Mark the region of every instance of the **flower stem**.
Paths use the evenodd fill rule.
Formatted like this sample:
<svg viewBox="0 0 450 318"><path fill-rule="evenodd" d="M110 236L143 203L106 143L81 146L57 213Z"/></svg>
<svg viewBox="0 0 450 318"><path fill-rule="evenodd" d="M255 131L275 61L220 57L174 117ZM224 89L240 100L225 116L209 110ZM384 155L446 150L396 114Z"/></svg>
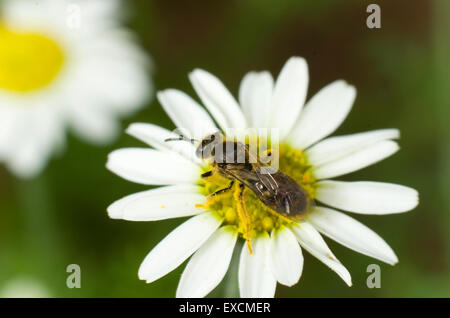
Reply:
<svg viewBox="0 0 450 318"><path fill-rule="evenodd" d="M30 266L27 270L34 274L41 276L46 280L51 281L55 279L55 273L65 273L65 269L62 264L61 257L62 250L60 244L58 227L55 221L55 211L52 199L49 183L46 177L43 175L35 179L23 181L17 181L17 192L20 211L22 215L22 238L24 244L23 261Z"/></svg>

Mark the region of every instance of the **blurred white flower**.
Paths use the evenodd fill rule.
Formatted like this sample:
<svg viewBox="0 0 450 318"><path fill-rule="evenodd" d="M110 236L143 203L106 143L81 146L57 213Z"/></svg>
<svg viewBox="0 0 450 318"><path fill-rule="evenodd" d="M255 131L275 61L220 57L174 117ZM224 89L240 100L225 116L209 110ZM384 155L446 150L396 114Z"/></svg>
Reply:
<svg viewBox="0 0 450 318"><path fill-rule="evenodd" d="M139 123L132 124L126 132L156 149L133 148L119 149L109 154L107 168L127 180L148 185L166 185L159 188L145 191L127 196L109 206L108 213L111 218L135 221L151 221L195 215L171 232L147 255L139 269L139 278L150 283L162 277L180 265L192 255L181 277L177 291L178 297L203 297L213 290L223 278L229 266L237 238L250 239L253 254L245 244L241 252L238 278L241 297L274 297L277 282L291 287L299 281L303 266L302 247L337 273L347 285L352 286L350 274L328 247L320 233L356 251L393 265L398 261L397 256L383 239L363 224L334 208L354 213L382 215L409 211L418 204L418 193L413 189L396 184L377 182L348 182L327 180L364 168L388 157L399 149L395 140L400 136L398 129L385 129L328 138L340 125L348 115L356 95L356 89L341 80L333 82L319 91L304 106L308 84L307 65L303 58L293 57L287 61L275 82L269 72L250 72L244 78L240 86L238 103L218 78L203 70L194 70L189 77L198 95L224 133L230 128L262 127L280 128L279 170L295 180L317 204L298 220L288 222L265 205L251 191L247 191L243 201L249 217L250 230L246 231L237 203L236 189L224 194L206 198L216 190L225 188L230 182L224 178L201 178L201 173L207 171L204 163L193 160L196 147L185 141L163 142L178 135L155 125ZM178 90L169 89L158 93L158 99L175 124L189 138L198 138L196 132L213 133L219 130L204 109L189 96Z"/></svg>
<svg viewBox="0 0 450 318"><path fill-rule="evenodd" d="M15 278L8 281L0 288L0 298L47 298L51 297L50 291L42 284L36 280L25 276Z"/></svg>
<svg viewBox="0 0 450 318"><path fill-rule="evenodd" d="M53 153L65 143L65 127L70 127L80 137L92 143L103 144L111 141L120 131L119 118L142 107L153 91L148 75L150 60L138 46L132 34L121 25L121 2L113 0L7 0L1 2L0 31L0 161L4 162L12 172L22 177L34 176L42 170Z"/></svg>

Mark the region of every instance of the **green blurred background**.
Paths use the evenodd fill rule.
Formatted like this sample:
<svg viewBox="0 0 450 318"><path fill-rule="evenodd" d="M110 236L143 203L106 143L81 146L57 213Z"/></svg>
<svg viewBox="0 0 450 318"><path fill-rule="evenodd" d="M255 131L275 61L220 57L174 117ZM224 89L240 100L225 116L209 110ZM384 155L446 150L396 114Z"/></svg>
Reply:
<svg viewBox="0 0 450 318"><path fill-rule="evenodd" d="M356 253L328 240L330 247L352 274L354 286L349 289L336 274L305 252L305 265L300 283L291 288L278 285L276 297L450 297L450 126L450 22L450 0L344 1L281 1L257 0L209 1L128 1L129 17L127 22L155 62L154 81L157 89L178 88L195 97L186 75L196 67L203 68L219 76L236 96L241 77L248 71L268 69L276 76L286 60L293 55L306 57L309 65L310 81L309 96L331 81L342 78L357 87L358 95L352 112L337 134L343 134L381 128L398 127L401 131L400 152L381 163L341 178L345 180L369 180L393 182L414 187L419 191L421 204L410 213L386 216L353 215L381 235L396 251L401 262L393 267ZM105 170L106 154L117 148L143 145L124 133L115 144L101 148L89 145L69 136L65 154L52 160L43 174L34 180L21 181L9 174L4 167L0 167L0 290L14 278L25 277L38 281L54 297L173 297L183 266L149 286L137 278L138 267L145 256L172 228L181 223L180 219L152 223L112 220L107 217L106 206L125 195L147 188L124 180ZM135 121L151 122L169 128L175 128L154 99L139 113L123 122L123 128ZM367 29L366 24L366 6L374 2L381 6L381 29ZM66 288L66 267L70 264L79 264L81 268L81 289ZM379 264L381 268L381 289L366 288L366 269L369 264ZM210 296L231 296L237 274L231 270L223 282Z"/></svg>

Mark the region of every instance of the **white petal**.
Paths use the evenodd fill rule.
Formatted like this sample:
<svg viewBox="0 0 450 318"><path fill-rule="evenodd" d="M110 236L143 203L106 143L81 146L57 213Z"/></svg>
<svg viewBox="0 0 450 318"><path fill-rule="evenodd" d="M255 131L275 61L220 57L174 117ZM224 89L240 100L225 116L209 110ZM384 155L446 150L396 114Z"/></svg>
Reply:
<svg viewBox="0 0 450 318"><path fill-rule="evenodd" d="M416 190L405 186L395 184L378 182L348 182L325 180L317 183L317 199L325 204L347 211L365 214L385 214L405 212L410 210L416 207L418 203L418 194Z"/></svg>
<svg viewBox="0 0 450 318"><path fill-rule="evenodd" d="M400 134L398 129L380 129L382 130L377 130L354 134L334 137L328 138L320 142L306 150L306 154L309 162L316 166L347 156L355 152L380 141L391 139L398 139Z"/></svg>
<svg viewBox="0 0 450 318"><path fill-rule="evenodd" d="M209 72L200 69L196 69L188 75L194 88L204 104L219 125L224 131L229 128L246 128L247 126L245 118L238 104L229 91L220 80Z"/></svg>
<svg viewBox="0 0 450 318"><path fill-rule="evenodd" d="M125 179L134 182L151 185L184 184L192 184L198 181L201 172L199 166L177 154L150 149L140 148L124 148L111 152L108 157L108 160L106 165L108 169Z"/></svg>
<svg viewBox="0 0 450 318"><path fill-rule="evenodd" d="M249 127L254 128L268 128L269 114L273 91L273 79L270 73L266 71L262 72L250 72L244 76L239 89L239 100L248 123Z"/></svg>
<svg viewBox="0 0 450 318"><path fill-rule="evenodd" d="M334 255L329 248L321 236L313 226L306 222L302 222L297 225L293 226L292 229L302 247L315 257L317 258L334 271L343 279L348 286L352 285L350 273L348 271L339 261Z"/></svg>
<svg viewBox="0 0 450 318"><path fill-rule="evenodd" d="M89 142L100 145L111 143L115 139L116 139L120 131L120 126L118 120L110 113L103 111L96 105L93 102L78 98L81 101L71 101L77 104L69 108L70 114L69 118L71 127L76 135ZM83 108L79 106L83 104Z"/></svg>
<svg viewBox="0 0 450 318"><path fill-rule="evenodd" d="M307 220L323 234L345 246L362 254L370 256L392 265L396 264L398 261L397 257L391 248L383 239L370 229L356 220L340 212L330 209L322 207L316 207Z"/></svg>
<svg viewBox="0 0 450 318"><path fill-rule="evenodd" d="M393 141L382 141L357 151L349 155L320 166L314 169L314 176L319 179L332 178L356 171L378 162L390 156L399 150L399 147L397 143Z"/></svg>
<svg viewBox="0 0 450 318"><path fill-rule="evenodd" d="M168 186L136 193L125 197L115 202L109 206L107 210L110 217L114 219L122 219L132 221L153 221L188 216L200 213L205 210L196 206L196 204L205 204L205 198L200 192L200 187L193 185L176 185L174 186Z"/></svg>
<svg viewBox="0 0 450 318"><path fill-rule="evenodd" d="M17 177L28 178L34 177L44 169L51 155L63 145L65 137L63 124L64 122L58 112L51 108L32 108L25 111L10 110L3 108L0 114L2 116L0 134L0 160L4 161L7 166Z"/></svg>
<svg viewBox="0 0 450 318"><path fill-rule="evenodd" d="M20 130L26 130L33 121L29 118L30 116L26 113L17 109L12 110L5 107L3 107L3 102L1 102L2 107L0 107L0 158L6 157L17 148L19 143L18 140L21 136Z"/></svg>
<svg viewBox="0 0 450 318"><path fill-rule="evenodd" d="M246 244L244 244L240 257L239 272L239 283L240 297L245 298L269 298L274 297L276 286L276 280L270 268L269 258L270 256L270 239L267 233L266 234L255 239L252 242L253 253L251 255Z"/></svg>
<svg viewBox="0 0 450 318"><path fill-rule="evenodd" d="M155 281L175 269L199 248L216 230L221 225L221 220L210 213L203 213L203 214L193 217L179 226L170 233L159 243L151 251L145 258L140 267L138 273L139 279L144 280L148 283Z"/></svg>
<svg viewBox="0 0 450 318"><path fill-rule="evenodd" d="M164 109L178 128L186 137L199 139L210 133L213 133L219 130L215 125L208 113L195 101L189 96L183 92L175 89L166 89L166 90L158 92L157 97Z"/></svg>
<svg viewBox="0 0 450 318"><path fill-rule="evenodd" d="M356 89L352 86L348 85L345 81L339 80L324 87L309 100L299 118L288 138L292 146L300 149L304 149L334 132L340 126L347 116L350 111L356 96Z"/></svg>
<svg viewBox="0 0 450 318"><path fill-rule="evenodd" d="M176 297L187 298L197 298L204 297L212 291L222 280L226 273L230 263L237 237L237 232L233 230L230 226L226 226L217 230L195 253L189 261L181 277L177 290Z"/></svg>
<svg viewBox="0 0 450 318"><path fill-rule="evenodd" d="M158 150L165 151L174 151L180 154L184 157L199 164L200 159L195 156L195 147L190 143L186 141L165 141L166 139L179 137L179 135L161 127L156 125L145 123L132 123L126 131L128 134L144 142Z"/></svg>
<svg viewBox="0 0 450 318"><path fill-rule="evenodd" d="M307 92L309 78L308 75L308 69L306 61L302 58L298 57L291 57L286 63L282 69L277 79L275 84L271 110L270 115L271 127L280 129L279 135L281 139L285 138L291 130L303 107Z"/></svg>
<svg viewBox="0 0 450 318"><path fill-rule="evenodd" d="M270 249L270 258L272 271L276 279L282 284L288 286L294 285L299 281L303 267L303 257L301 249L295 236L288 228L284 228L274 233L272 233Z"/></svg>
<svg viewBox="0 0 450 318"><path fill-rule="evenodd" d="M103 42L109 46L100 51L94 46L88 45L83 45L77 56L82 62L78 66L74 67L70 74L68 93L71 94L65 102L72 105L72 108L76 110L78 108L84 111L96 108L108 113L122 115L131 114L142 108L153 94L153 86L149 78L149 71L144 62L131 55L132 49L130 41L125 42L118 36L107 34L103 34L107 39ZM126 55L120 54L120 50L124 51L128 51ZM98 37L94 40L86 40L86 42L96 42ZM141 58L146 58L142 54ZM123 47L126 44L128 48Z"/></svg>
<svg viewBox="0 0 450 318"><path fill-rule="evenodd" d="M8 154L8 159L6 163L7 167L17 176L21 178L31 178L35 177L44 170L52 150L42 145L43 139L35 135L25 136L17 151ZM33 132L39 134L39 131Z"/></svg>

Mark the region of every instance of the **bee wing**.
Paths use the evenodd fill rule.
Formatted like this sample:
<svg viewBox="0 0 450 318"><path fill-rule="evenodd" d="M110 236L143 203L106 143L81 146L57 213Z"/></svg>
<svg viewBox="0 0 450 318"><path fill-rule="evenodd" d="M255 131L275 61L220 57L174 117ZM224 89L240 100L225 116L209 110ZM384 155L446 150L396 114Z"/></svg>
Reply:
<svg viewBox="0 0 450 318"><path fill-rule="evenodd" d="M273 178L273 176L266 174L261 174L253 170L240 169L232 165L228 165L224 170L225 173L238 180L245 185L253 190L257 194L264 196L272 196L276 194L278 184ZM260 186L263 185L263 187Z"/></svg>
<svg viewBox="0 0 450 318"><path fill-rule="evenodd" d="M278 188L279 188L279 184L278 183L272 174L266 170L263 173L262 165L259 163L254 163L253 165L252 163L255 172L254 172L257 176L260 182L270 191L275 194L276 193Z"/></svg>
<svg viewBox="0 0 450 318"><path fill-rule="evenodd" d="M264 185L267 188L274 194L278 191L279 187L279 185L278 183L272 174L268 173L257 173L258 176L260 180Z"/></svg>
<svg viewBox="0 0 450 318"><path fill-rule="evenodd" d="M260 189L257 185L260 180L257 174L253 171L248 170L246 169L238 168L233 165L228 165L224 168L222 168L224 173L230 176L231 177L236 179L251 189L256 193L262 195L268 190L266 188Z"/></svg>
<svg viewBox="0 0 450 318"><path fill-rule="evenodd" d="M246 149L248 158L250 163L252 164L254 172L257 176L259 180L272 194L276 193L279 186L276 180L268 170L269 169L264 169L262 168L266 166L265 165L257 160L257 156L255 156L255 154L250 151L248 145L246 145Z"/></svg>

